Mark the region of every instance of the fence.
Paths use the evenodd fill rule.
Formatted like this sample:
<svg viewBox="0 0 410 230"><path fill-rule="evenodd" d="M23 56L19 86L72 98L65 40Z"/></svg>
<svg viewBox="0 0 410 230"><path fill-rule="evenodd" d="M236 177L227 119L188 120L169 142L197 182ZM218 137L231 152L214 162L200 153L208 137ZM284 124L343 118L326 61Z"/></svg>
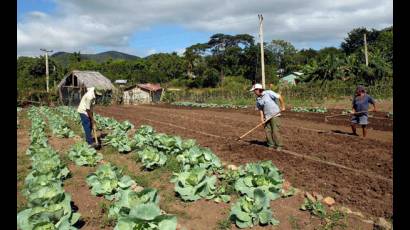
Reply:
<svg viewBox="0 0 410 230"><path fill-rule="evenodd" d="M280 93L288 101L292 101L296 100L301 101L309 101L320 102L329 99L336 99L344 97L353 97L355 86L343 84L329 84L325 85L301 84L295 86L275 87L273 90ZM233 103L239 99L246 100L253 104L255 98L254 94L246 90L237 90L218 88L216 89L186 90L176 91L166 91L162 100L166 102L184 101L188 101L200 103L204 103L217 100ZM393 87L392 82L383 82L374 85L366 87L368 94L378 99L385 99L392 98L393 94Z"/></svg>

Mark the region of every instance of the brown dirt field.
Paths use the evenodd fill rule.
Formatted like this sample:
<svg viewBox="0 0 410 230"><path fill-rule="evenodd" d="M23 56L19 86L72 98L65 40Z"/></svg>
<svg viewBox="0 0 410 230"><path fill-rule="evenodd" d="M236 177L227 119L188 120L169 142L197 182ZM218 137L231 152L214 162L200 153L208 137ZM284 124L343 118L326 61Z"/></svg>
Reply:
<svg viewBox="0 0 410 230"><path fill-rule="evenodd" d="M335 115L342 114L344 109L328 109L328 112L323 114L319 113L296 112L292 112L289 107L287 110L281 113L288 118L292 118L301 119L305 121L312 121L316 123L324 123L333 125L337 125L350 126L350 122L351 116L346 116L330 117L325 123L325 116L330 116ZM371 129L385 131L393 131L393 119L387 117L388 112L376 111L378 112L373 112L369 111L369 123L368 128ZM224 112L230 112L246 114L256 116L259 114L255 111L255 108L251 107L244 109L236 109L214 108L190 108L182 106L178 106L163 104L159 105L156 107L168 108L181 109L198 110L202 110Z"/></svg>
<svg viewBox="0 0 410 230"><path fill-rule="evenodd" d="M209 147L225 162L239 164L261 160L272 160L284 173L285 178L297 187L309 191L315 191L324 195L334 197L337 203L351 207L370 215L392 217L392 145L391 139L392 133L379 131L377 139L370 134L377 131L369 131L369 137L365 139L327 132L319 132L305 129L298 124L289 126L294 119L288 119L285 115L281 118L282 126L282 132L286 151L276 152L263 146L264 134L262 130L257 131L249 136L243 141L235 141L236 137L250 129L258 122L256 115L245 114L240 112L204 110L177 109L149 106L113 106L106 108L97 108L97 112L105 116L110 116L120 120L129 120L137 126L144 124L152 125L157 131L180 136L186 138L194 138L203 146ZM344 128L336 125L324 124L333 129L339 129ZM302 124L306 121L298 120Z"/></svg>

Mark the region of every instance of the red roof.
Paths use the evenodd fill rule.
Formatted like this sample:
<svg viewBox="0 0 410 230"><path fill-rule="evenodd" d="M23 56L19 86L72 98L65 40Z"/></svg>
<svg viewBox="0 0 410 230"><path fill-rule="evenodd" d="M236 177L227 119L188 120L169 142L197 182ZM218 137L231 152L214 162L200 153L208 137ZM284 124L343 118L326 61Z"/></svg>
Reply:
<svg viewBox="0 0 410 230"><path fill-rule="evenodd" d="M145 89L151 91L157 91L163 89L159 86L161 85L159 84L145 83L147 84L137 84L137 86L143 89Z"/></svg>

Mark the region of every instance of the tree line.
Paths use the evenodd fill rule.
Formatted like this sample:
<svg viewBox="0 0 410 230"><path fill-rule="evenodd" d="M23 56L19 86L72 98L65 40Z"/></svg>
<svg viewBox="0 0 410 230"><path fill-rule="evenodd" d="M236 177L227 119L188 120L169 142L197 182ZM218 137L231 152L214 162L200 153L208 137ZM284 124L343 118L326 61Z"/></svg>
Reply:
<svg viewBox="0 0 410 230"><path fill-rule="evenodd" d="M175 86L182 86L191 88L216 87L228 76L242 77L253 82L261 82L260 44L256 42L254 37L248 34L231 35L218 33L211 36L207 43L198 43L187 47L182 56L175 53L159 53L135 60L111 59L101 63L94 60L81 58L80 52L72 53L68 63L62 63L49 57L50 86L57 84L71 70L92 70L99 71L113 81L117 79L127 79L130 84L150 82L159 83L165 83ZM327 47L319 50L309 49L296 49L290 42L282 40L274 40L264 43L265 74L267 83L278 83L280 77L295 70L304 73L301 80L305 82L319 82L323 84L337 80L345 81L355 84L363 84L370 85L381 80L391 80L393 76L393 26L379 30L362 28L356 28L349 32L339 47ZM45 91L45 56L38 57L17 57L17 86L18 94L24 91ZM369 63L366 67L365 60L363 34L366 33L367 37Z"/></svg>

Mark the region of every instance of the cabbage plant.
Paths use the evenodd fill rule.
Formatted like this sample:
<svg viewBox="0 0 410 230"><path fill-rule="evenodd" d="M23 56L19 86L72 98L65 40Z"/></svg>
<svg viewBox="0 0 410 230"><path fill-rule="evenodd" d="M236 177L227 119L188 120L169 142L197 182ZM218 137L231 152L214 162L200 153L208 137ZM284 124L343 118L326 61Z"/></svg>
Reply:
<svg viewBox="0 0 410 230"><path fill-rule="evenodd" d="M105 164L101 164L96 171L96 172L89 174L86 179L87 184L91 187L91 193L94 195L104 195L106 199L111 200L115 197L113 196L118 190L130 188L135 182L128 176L122 176L122 170L115 166L113 166L109 163Z"/></svg>
<svg viewBox="0 0 410 230"><path fill-rule="evenodd" d="M239 191L241 194L245 194L248 196L252 196L254 189L259 189L266 193L267 197L271 200L274 200L280 197L282 192L282 186L283 182L282 173L273 165L271 161L263 161L265 162L253 163L249 163L239 169L240 176L235 183L235 190Z"/></svg>
<svg viewBox="0 0 410 230"><path fill-rule="evenodd" d="M68 153L68 156L71 161L74 161L76 165L83 166L95 166L99 161L103 159L103 157L101 153L97 153L95 149L90 147L86 142L82 141L80 141L72 146Z"/></svg>
<svg viewBox="0 0 410 230"><path fill-rule="evenodd" d="M180 162L184 171L189 170L192 168L215 169L219 169L223 166L222 165L218 157L208 148L203 148L198 146L194 146L186 150L181 154L177 156L177 161Z"/></svg>
<svg viewBox="0 0 410 230"><path fill-rule="evenodd" d="M145 168L150 169L154 169L155 167L159 167L164 165L166 163L167 159L166 155L165 155L161 152L160 152L156 149L150 146L147 147L141 151L138 152L138 156L142 163Z"/></svg>
<svg viewBox="0 0 410 230"><path fill-rule="evenodd" d="M201 198L211 199L214 198L214 193L216 189L215 186L216 180L216 176L208 176L206 170L202 168L195 168L188 171L173 174L175 175L171 180L171 182L175 183L175 192L180 195L181 199L185 201L195 201Z"/></svg>
<svg viewBox="0 0 410 230"><path fill-rule="evenodd" d="M159 201L158 190L150 188L146 188L139 192L134 191L130 189L122 190L117 193L115 197L116 201L112 204L110 206L108 214L108 217L112 219L116 219L120 216L128 216L132 208L140 204L153 203L157 205Z"/></svg>
<svg viewBox="0 0 410 230"><path fill-rule="evenodd" d="M231 207L230 218L239 228L247 228L252 227L258 225L267 225L269 224L276 225L280 222L273 218L269 203L269 199L266 195L266 193L259 189L255 189L250 196L243 196Z"/></svg>

